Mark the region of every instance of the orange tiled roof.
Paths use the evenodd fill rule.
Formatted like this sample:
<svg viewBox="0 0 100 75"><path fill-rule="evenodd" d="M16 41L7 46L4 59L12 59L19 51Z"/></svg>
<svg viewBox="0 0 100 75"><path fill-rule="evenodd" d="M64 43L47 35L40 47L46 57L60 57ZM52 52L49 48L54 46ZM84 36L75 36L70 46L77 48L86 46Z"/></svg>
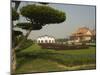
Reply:
<svg viewBox="0 0 100 75"><path fill-rule="evenodd" d="M91 33L91 30L90 29L86 27L81 27L83 28L79 28L76 32L71 35L74 36L91 36L86 34L89 30Z"/></svg>

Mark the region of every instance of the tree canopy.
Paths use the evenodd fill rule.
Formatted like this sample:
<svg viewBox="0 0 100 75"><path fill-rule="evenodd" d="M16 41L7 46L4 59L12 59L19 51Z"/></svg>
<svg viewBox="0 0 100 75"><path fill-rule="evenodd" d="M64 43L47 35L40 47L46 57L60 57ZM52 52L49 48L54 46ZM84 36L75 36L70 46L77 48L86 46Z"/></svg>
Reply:
<svg viewBox="0 0 100 75"><path fill-rule="evenodd" d="M49 3L40 3L45 5L37 5L35 4L24 6L20 9L20 15L24 16L26 18L27 22L19 23L15 25L20 28L28 30L27 31L27 32L25 36L22 35L22 32L18 31L16 31L13 29L12 28L12 33L13 37L12 38L13 42L12 45L13 49L12 62L12 69L13 73L15 73L16 67L16 50L22 50L20 49L25 48L32 44L32 41L27 40L27 39L30 34L32 30L39 30L43 28L41 27L47 24L61 23L61 22L65 21L66 17L66 16L64 12L60 11L48 6L44 6ZM14 25L13 22L14 21L19 19L19 14L17 12L20 2L21 1L17 2L15 0L15 6L12 10L12 24ZM16 26L13 26L13 27L14 28Z"/></svg>
<svg viewBox="0 0 100 75"><path fill-rule="evenodd" d="M25 17L27 20L31 22L33 29L34 30L38 30L42 28L42 26L46 25L47 24L61 23L61 22L65 21L66 17L65 13L61 11L60 11L48 6L39 5L31 4L33 5L28 5L21 8L20 11L21 15Z"/></svg>
<svg viewBox="0 0 100 75"><path fill-rule="evenodd" d="M19 19L19 15L15 9L13 7L12 10L12 20L15 21L13 20L18 20Z"/></svg>
<svg viewBox="0 0 100 75"><path fill-rule="evenodd" d="M15 26L26 30L29 30L31 28L33 30L39 30L43 27L42 26L41 24L34 24L25 22L23 23L19 23Z"/></svg>

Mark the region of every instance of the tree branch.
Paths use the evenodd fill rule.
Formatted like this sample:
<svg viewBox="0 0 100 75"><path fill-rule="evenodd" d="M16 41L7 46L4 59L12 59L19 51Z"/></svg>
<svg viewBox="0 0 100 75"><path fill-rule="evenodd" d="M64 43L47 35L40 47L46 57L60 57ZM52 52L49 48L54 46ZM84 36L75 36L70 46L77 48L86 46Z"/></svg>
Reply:
<svg viewBox="0 0 100 75"><path fill-rule="evenodd" d="M22 45L29 35L31 33L32 29L31 27L21 42L14 48L15 50L19 49L21 45Z"/></svg>

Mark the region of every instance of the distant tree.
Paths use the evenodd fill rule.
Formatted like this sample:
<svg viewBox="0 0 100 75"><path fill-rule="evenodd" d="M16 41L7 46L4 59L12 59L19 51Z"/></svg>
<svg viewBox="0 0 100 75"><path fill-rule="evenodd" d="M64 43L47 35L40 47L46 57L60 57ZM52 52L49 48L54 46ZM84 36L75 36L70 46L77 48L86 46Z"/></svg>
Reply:
<svg viewBox="0 0 100 75"><path fill-rule="evenodd" d="M66 16L64 12L57 10L51 7L42 5L38 5L32 4L33 5L28 5L21 8L20 11L21 15L26 18L27 22L19 23L16 25L17 27L27 30L27 32L25 36L18 44L18 45L15 46L13 50L14 50L14 51L19 49L23 43L28 37L31 31L34 30L38 30L43 29L41 28L47 24L52 24L64 22L66 18ZM14 71L16 68L16 58L15 61L13 64L15 65L13 65L14 67ZM16 57L16 56L15 54L14 57L15 59ZM12 17L16 17L14 16L16 15L12 16Z"/></svg>
<svg viewBox="0 0 100 75"><path fill-rule="evenodd" d="M63 39L56 39L56 42L62 44L67 44L65 43L69 40L65 38L61 38Z"/></svg>

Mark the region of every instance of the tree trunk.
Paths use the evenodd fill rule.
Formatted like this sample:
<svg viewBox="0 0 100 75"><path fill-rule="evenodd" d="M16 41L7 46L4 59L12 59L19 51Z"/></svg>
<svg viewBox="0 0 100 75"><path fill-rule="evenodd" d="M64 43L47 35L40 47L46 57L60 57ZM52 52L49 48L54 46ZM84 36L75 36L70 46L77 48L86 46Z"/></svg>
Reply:
<svg viewBox="0 0 100 75"><path fill-rule="evenodd" d="M15 75L16 65L16 56L15 49L12 49L12 55L11 60L12 64L11 65L11 74Z"/></svg>
<svg viewBox="0 0 100 75"><path fill-rule="evenodd" d="M23 39L15 48L15 50L19 49L19 48L27 38L32 30L30 29L27 33L25 37Z"/></svg>
<svg viewBox="0 0 100 75"><path fill-rule="evenodd" d="M16 51L15 53L16 49L14 48L12 48L12 52L11 63L11 75L15 75L16 67ZM16 2L15 3L15 9L17 10L19 6L20 2L20 1ZM14 27L13 21L12 24Z"/></svg>
<svg viewBox="0 0 100 75"><path fill-rule="evenodd" d="M20 48L20 47L27 38L29 35L31 31L31 28L27 33L25 37L23 39L16 47L12 49L12 54L11 63L12 61L11 68L11 73L15 75L16 71L16 50Z"/></svg>

